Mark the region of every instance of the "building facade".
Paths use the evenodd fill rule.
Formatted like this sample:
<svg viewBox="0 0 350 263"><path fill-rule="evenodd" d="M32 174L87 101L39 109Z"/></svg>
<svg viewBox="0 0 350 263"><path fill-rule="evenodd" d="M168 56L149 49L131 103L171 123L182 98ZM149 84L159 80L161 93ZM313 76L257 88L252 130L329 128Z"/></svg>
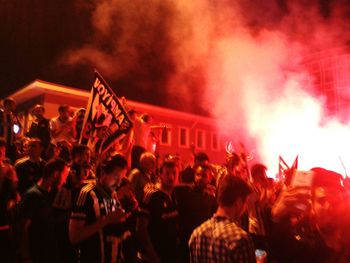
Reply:
<svg viewBox="0 0 350 263"><path fill-rule="evenodd" d="M160 129L154 132L152 148L162 157L166 154L179 154L182 158L185 164L191 161L194 152L204 151L209 155L211 162L219 164L223 164L226 156L225 145L227 140L217 134L214 120L210 118L143 103L127 100L128 107L135 110L139 113L148 113L152 118L152 124L157 125L165 125L169 129ZM23 124L24 130L29 126L32 118L30 112L33 106L38 103L43 105L46 111L44 116L51 118L58 115L58 106L61 104L67 104L74 109L82 108L86 108L90 94L91 92L40 80L36 80L9 96L15 99L18 111L23 117Z"/></svg>
<svg viewBox="0 0 350 263"><path fill-rule="evenodd" d="M346 122L350 121L350 46L343 46L316 52L305 56L303 63L306 67L314 79L314 84L315 90L318 95L322 95L325 99L326 113L330 115L335 116L341 121Z"/></svg>

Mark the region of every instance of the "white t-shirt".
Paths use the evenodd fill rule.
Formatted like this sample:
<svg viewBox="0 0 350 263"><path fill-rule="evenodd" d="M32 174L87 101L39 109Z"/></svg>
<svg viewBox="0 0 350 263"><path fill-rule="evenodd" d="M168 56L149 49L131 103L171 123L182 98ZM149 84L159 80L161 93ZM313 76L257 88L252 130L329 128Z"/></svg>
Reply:
<svg viewBox="0 0 350 263"><path fill-rule="evenodd" d="M64 126L65 126L64 130L56 137L52 137L52 142L55 143L66 141L70 143L74 142L73 133L73 128L71 124L72 123L72 119L70 117L66 122L62 122L59 118L60 117L56 117L50 120L50 127L51 131L55 131L61 129L63 125Z"/></svg>
<svg viewBox="0 0 350 263"><path fill-rule="evenodd" d="M151 126L150 124L145 122L140 118L136 118L136 119L134 122L134 133L135 145L141 146L147 149L149 137L151 130Z"/></svg>

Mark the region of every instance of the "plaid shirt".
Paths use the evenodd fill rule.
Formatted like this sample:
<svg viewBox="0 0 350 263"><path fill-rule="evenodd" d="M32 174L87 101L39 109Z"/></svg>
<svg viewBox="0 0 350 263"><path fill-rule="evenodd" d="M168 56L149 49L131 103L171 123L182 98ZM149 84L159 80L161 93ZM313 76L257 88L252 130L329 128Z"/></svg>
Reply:
<svg viewBox="0 0 350 263"><path fill-rule="evenodd" d="M214 215L214 216L195 229L191 236L189 243L191 263L205 263L218 262L222 263L229 262L231 263L236 262L244 263L249 262L256 262L254 247L251 237L242 229L235 224L234 221L225 217Z"/></svg>

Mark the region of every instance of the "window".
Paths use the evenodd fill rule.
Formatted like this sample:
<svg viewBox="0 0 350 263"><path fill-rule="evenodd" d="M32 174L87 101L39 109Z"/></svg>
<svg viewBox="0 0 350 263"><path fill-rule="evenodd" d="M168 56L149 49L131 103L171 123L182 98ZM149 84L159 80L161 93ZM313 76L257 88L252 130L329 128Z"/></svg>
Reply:
<svg viewBox="0 0 350 263"><path fill-rule="evenodd" d="M206 149L205 148L205 131L203 130L196 130L196 148L202 150Z"/></svg>
<svg viewBox="0 0 350 263"><path fill-rule="evenodd" d="M172 138L171 134L172 136L171 130L169 126L170 125L165 124L163 125L167 127L168 128L165 128L161 129L160 138L160 145L169 146L171 146L171 141L172 143L171 136Z"/></svg>
<svg viewBox="0 0 350 263"><path fill-rule="evenodd" d="M180 127L179 130L179 147L189 147L189 128L184 127Z"/></svg>
<svg viewBox="0 0 350 263"><path fill-rule="evenodd" d="M215 151L219 151L219 141L218 137L216 133L211 133L211 149Z"/></svg>

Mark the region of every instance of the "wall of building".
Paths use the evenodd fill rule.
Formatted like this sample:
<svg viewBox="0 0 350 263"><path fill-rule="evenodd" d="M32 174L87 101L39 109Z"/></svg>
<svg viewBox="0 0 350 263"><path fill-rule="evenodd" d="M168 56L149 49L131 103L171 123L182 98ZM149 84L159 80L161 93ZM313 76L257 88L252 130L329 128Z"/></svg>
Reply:
<svg viewBox="0 0 350 263"><path fill-rule="evenodd" d="M346 122L350 120L350 46L342 46L319 52L316 52L305 57L304 64L314 78L314 84L317 94L324 96L326 104L325 104L327 113L337 117L340 120Z"/></svg>
<svg viewBox="0 0 350 263"><path fill-rule="evenodd" d="M193 152L204 151L208 154L212 162L222 164L225 159L225 139L217 136L213 119L197 115L186 113L165 108L147 104L131 101L126 102L129 107L134 109L139 113L148 113L152 118L152 125L166 125L168 129L159 129L155 130L152 143L158 153L162 157L166 154L178 154L182 157L184 162L187 163L193 158ZM13 94L12 97L17 98L19 102L19 107L23 110L21 106L25 104L27 109L32 107L40 100L43 104L46 110L45 114L48 119L58 115L58 106L61 104L67 104L76 109L87 106L89 96L89 92L58 85L58 84L36 81L17 93ZM26 120L31 120L30 116Z"/></svg>

